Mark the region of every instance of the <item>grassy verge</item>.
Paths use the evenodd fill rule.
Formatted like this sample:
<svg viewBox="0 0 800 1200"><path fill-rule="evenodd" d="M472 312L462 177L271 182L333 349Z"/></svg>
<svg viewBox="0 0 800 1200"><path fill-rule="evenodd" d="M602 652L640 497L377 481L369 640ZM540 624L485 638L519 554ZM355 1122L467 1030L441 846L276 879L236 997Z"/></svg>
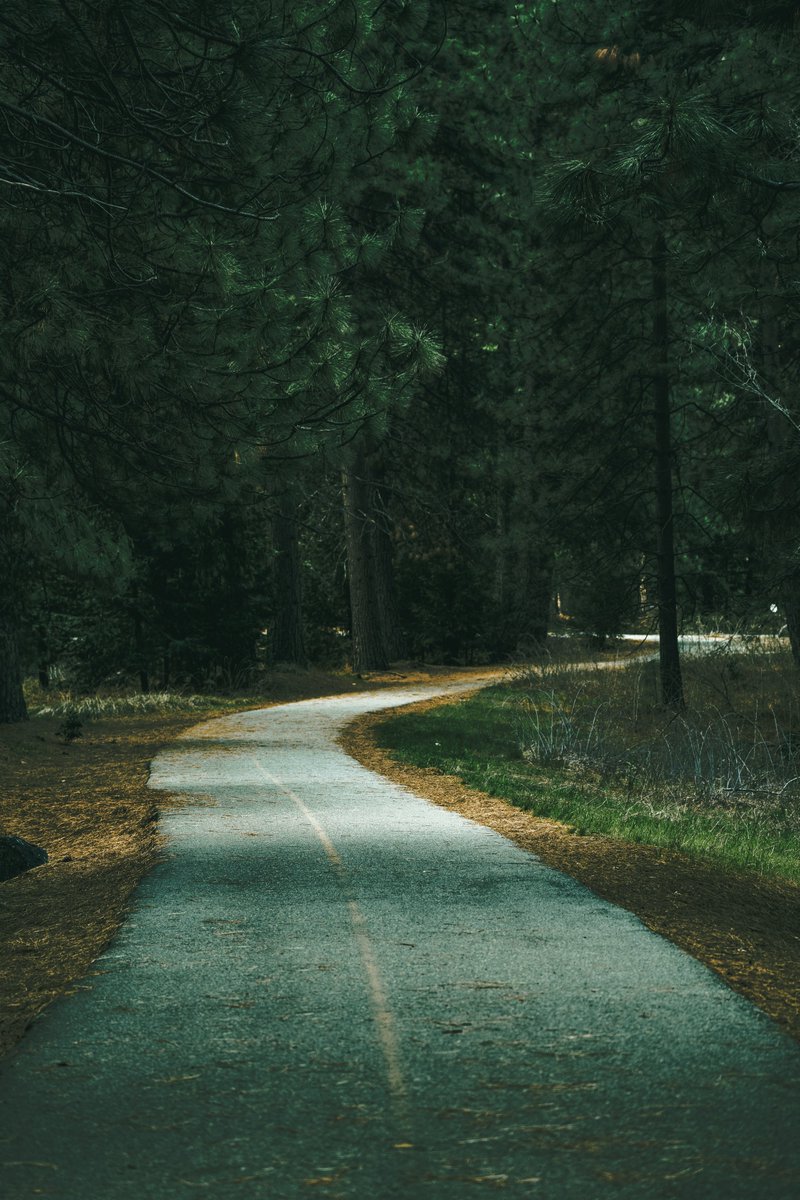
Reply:
<svg viewBox="0 0 800 1200"><path fill-rule="evenodd" d="M446 809L494 829L557 870L570 874L603 898L636 914L646 926L698 959L800 1041L800 888L797 881L797 796L791 749L797 685L795 672L784 655L748 656L718 657L685 664L691 708L679 721L659 709L652 665L638 662L619 672L603 670L566 674L559 667L524 675L460 701L425 702L405 711L364 716L344 733L343 744L360 762Z"/></svg>
<svg viewBox="0 0 800 1200"><path fill-rule="evenodd" d="M405 763L459 777L469 786L571 827L576 833L604 835L701 857L731 870L800 883L800 737L796 734L796 672L785 654L728 654L686 663L689 710L678 718L659 709L654 687L654 663L638 663L621 671L531 672L450 705L400 715L377 729L378 744Z"/></svg>
<svg viewBox="0 0 800 1200"><path fill-rule="evenodd" d="M383 712L362 717L345 731L342 740L345 749L368 768L378 772L445 809L489 827L535 855L547 865L574 877L601 897L636 914L643 923L710 967L730 986L758 1006L796 1039L800 1038L800 887L780 879L737 873L708 859L597 834L585 836L571 832L569 827L465 785L457 776L443 774L437 769L409 765L375 743L385 725L396 721L396 714ZM416 712L434 711L436 700L414 706Z"/></svg>
<svg viewBox="0 0 800 1200"><path fill-rule="evenodd" d="M148 716L95 719L80 738L66 744L59 734L60 717L47 717L0 729L0 769L4 781L0 801L0 828L46 848L49 863L1 884L0 931L0 1054L17 1042L35 1016L85 972L116 931L136 882L157 861L158 845L154 794L147 789L150 759L166 741L198 720L196 715Z"/></svg>

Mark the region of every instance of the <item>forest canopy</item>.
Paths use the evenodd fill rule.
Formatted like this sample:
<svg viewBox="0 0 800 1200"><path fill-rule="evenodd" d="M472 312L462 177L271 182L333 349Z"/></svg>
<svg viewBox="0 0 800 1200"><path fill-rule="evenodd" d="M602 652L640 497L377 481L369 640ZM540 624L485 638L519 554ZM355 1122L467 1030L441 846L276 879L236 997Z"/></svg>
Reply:
<svg viewBox="0 0 800 1200"><path fill-rule="evenodd" d="M8 0L0 17L0 305L0 721L25 718L24 678L76 691L107 687L243 688L272 664L318 662L364 673L400 659L509 662L538 654L551 631L568 628L601 640L634 629L660 632L662 701L683 705L677 634L685 627L786 631L800 665L800 406L797 401L800 19L796 4L734 0L467 2L459 0L227 0Z"/></svg>

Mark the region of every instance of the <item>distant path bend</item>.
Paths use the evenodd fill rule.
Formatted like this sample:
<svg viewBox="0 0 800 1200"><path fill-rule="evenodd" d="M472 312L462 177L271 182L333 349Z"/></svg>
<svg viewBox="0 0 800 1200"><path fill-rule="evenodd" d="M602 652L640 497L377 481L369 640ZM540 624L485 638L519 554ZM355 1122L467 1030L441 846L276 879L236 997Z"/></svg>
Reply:
<svg viewBox="0 0 800 1200"><path fill-rule="evenodd" d="M73 1200L191 1196L287 1200L313 1195L364 1200L469 1197L479 1184L521 1197L585 1200L603 1196L795 1200L800 1191L800 1049L702 966L618 909L490 830L429 804L355 763L334 741L343 726L358 715L444 693L441 684L307 701L205 722L174 743L154 764L152 784L191 798L162 819L169 855L139 889L133 914L82 990L54 1006L5 1065L0 1083L0 1192L10 1200L39 1196Z"/></svg>

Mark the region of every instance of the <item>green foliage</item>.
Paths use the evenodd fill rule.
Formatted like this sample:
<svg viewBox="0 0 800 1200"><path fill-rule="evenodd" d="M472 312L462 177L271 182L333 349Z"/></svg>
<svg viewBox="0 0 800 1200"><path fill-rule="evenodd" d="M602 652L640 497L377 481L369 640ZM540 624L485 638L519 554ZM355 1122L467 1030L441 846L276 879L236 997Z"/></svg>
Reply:
<svg viewBox="0 0 800 1200"><path fill-rule="evenodd" d="M83 732L83 720L75 710L65 712L64 721L56 728L56 734L65 744L69 744L76 739L81 737Z"/></svg>
<svg viewBox="0 0 800 1200"><path fill-rule="evenodd" d="M454 659L532 654L546 632L554 592L577 623L603 637L641 620L640 588L652 604L656 549L652 443L654 246L665 242L679 604L686 619L757 623L775 602L788 617L800 588L800 536L794 483L799 465L796 233L800 179L796 134L798 47L792 5L773 3L636 4L578 0L522 5L359 0L204 3L130 5L9 1L0 30L0 352L0 602L20 626L27 669L55 665L74 688L137 682L196 686L255 677L266 630L282 607L268 535L279 487L290 481L297 499L308 642L316 654L340 662L349 624L340 471L364 454L377 503L370 520L390 545L400 629L412 653Z"/></svg>

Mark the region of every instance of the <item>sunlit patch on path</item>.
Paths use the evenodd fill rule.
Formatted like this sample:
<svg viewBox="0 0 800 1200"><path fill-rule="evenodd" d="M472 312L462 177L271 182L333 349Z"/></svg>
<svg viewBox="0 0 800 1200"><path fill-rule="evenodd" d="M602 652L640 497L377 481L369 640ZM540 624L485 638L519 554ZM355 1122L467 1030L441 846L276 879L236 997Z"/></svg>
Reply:
<svg viewBox="0 0 800 1200"><path fill-rule="evenodd" d="M399 1123L406 1126L409 1122L406 1085L403 1074L395 1020L389 1004L364 915L357 901L350 896L347 870L341 857L326 831L314 813L296 793L282 785L280 781L256 761L256 769L295 803L314 830L334 871L346 897L354 935L357 942L368 984L375 1021L386 1065L388 1087Z"/></svg>

